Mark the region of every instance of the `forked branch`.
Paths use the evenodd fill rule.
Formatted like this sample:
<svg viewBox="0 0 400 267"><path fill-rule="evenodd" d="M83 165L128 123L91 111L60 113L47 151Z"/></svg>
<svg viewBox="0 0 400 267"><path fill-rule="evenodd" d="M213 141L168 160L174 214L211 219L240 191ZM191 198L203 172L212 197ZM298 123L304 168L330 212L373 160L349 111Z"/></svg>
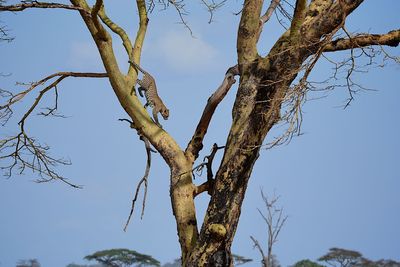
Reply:
<svg viewBox="0 0 400 267"><path fill-rule="evenodd" d="M78 188L79 186L70 183L63 177L58 174L54 169L58 165L68 165L71 163L67 160L55 158L49 154L49 146L41 144L27 134L25 127L25 122L38 105L46 93L54 88L56 90L58 84L66 77L83 77L102 78L108 75L104 73L87 73L65 72L60 72L48 76L38 82L32 83L29 88L15 95L10 93L6 95L9 97L5 105L0 106L0 117L12 115L12 105L23 99L26 95L37 87L56 77L59 77L45 88L41 90L34 102L19 122L20 132L14 136L6 138L0 141L0 169L4 172L6 176L10 177L16 168L21 175L27 168L38 173L41 178L36 181L45 182L53 180L60 180L71 186ZM47 113L39 113L46 116L54 114L57 107L57 101L58 95L56 92L56 104L54 108L49 108Z"/></svg>
<svg viewBox="0 0 400 267"><path fill-rule="evenodd" d="M129 58L131 58L132 48L132 44L127 33L126 34L125 30L115 23L106 15L104 6L101 6L101 7L98 14L105 25L116 34L121 38L124 47L127 53Z"/></svg>
<svg viewBox="0 0 400 267"><path fill-rule="evenodd" d="M98 37L102 40L107 40L108 36L106 31L98 19L98 17L100 10L103 6L103 0L96 0L96 1L92 9L91 14L92 20L98 32L97 33Z"/></svg>

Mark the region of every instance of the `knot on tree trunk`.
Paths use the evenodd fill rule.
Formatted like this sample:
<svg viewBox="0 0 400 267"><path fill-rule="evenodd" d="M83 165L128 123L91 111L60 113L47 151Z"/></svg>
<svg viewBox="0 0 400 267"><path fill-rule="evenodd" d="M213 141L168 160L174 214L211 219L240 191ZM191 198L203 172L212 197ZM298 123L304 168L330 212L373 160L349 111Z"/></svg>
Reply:
<svg viewBox="0 0 400 267"><path fill-rule="evenodd" d="M226 235L227 231L224 225L220 224L211 224L208 226L208 230L212 236L213 237L220 240L221 239L223 239Z"/></svg>

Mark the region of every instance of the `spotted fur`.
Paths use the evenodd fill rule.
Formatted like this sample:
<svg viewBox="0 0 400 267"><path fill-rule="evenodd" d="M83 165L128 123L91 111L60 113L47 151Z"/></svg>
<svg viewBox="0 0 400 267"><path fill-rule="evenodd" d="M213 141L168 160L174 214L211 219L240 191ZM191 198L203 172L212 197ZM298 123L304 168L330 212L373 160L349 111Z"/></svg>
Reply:
<svg viewBox="0 0 400 267"><path fill-rule="evenodd" d="M162 127L158 120L158 114L159 112L166 121L169 116L169 111L161 99L158 94L156 85L155 80L149 73L142 69L139 65L132 61L128 62L133 65L137 70L143 73L142 79L137 79L137 83L141 86L138 88L139 95L143 97L143 92L146 99L146 104L144 105L145 109L148 106L152 107L152 112L154 120L160 127Z"/></svg>

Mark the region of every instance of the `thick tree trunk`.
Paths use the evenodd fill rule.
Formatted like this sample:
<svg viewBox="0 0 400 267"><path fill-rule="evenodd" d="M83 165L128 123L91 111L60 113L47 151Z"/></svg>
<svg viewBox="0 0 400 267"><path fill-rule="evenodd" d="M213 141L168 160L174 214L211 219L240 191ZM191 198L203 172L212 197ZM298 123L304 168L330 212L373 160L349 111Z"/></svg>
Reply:
<svg viewBox="0 0 400 267"><path fill-rule="evenodd" d="M266 101L266 96L270 94L275 95L279 94L276 86L259 89L262 83L261 78L250 76L242 80L234 107L234 121L227 142L224 156L220 168L216 175L214 188L197 245L185 266L233 266L230 249L236 230L241 212L241 208L248 182L255 162L259 155L259 151L267 133L279 118L279 111L280 103L273 101Z"/></svg>

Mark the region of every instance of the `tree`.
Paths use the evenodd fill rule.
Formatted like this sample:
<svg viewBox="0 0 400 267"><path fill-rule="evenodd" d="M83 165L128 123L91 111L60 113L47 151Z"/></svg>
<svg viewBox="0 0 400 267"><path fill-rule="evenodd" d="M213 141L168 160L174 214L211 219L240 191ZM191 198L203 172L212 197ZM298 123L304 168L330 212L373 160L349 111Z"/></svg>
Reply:
<svg viewBox="0 0 400 267"><path fill-rule="evenodd" d="M280 144L291 139L301 128L301 106L308 91L316 88L307 79L319 59L332 52L348 50L352 56L341 64L334 65L341 70L347 66L345 84L349 89L349 102L359 87L352 80L350 75L356 71L356 59L362 55L372 58L376 55L369 47L399 46L400 30L395 30L381 34L350 34L344 26L348 16L362 4L364 0L301 0L293 1L293 8L278 0L273 0L263 15L264 0L245 0L240 15L240 22L238 26L237 47L237 64L228 69L221 85L209 99L192 137L185 149L181 148L170 133L159 127L151 118L136 95L134 88L138 74L131 65L127 73L122 73L115 57L110 30L122 40L126 53L126 59L139 63L148 24L148 14L157 2L176 9L184 25L189 27L184 18L184 1L148 1L148 8L144 0L136 0L139 17L139 25L135 41L131 42L127 33L107 16L107 9L102 0L96 0L92 7L84 0L71 0L71 5L33 1L26 1L13 5L1 5L0 10L17 12L32 8L59 8L79 12L93 39L101 56L106 73L58 72L30 85L20 93L12 93L3 89L0 93L7 98L1 109L0 117L5 123L13 113L13 105L41 86L45 86L19 122L19 131L15 136L5 137L0 142L2 168L9 177L15 172L22 173L29 168L40 173L40 181L59 180L76 187L56 171L55 166L70 162L50 156L48 148L30 136L25 126L26 122L48 92L55 92L56 104L40 114L46 116L57 115L57 88L61 81L69 77L94 78L107 78L119 101L129 117L129 124L145 142L150 165L150 151L148 142L158 151L170 168L170 187L172 208L175 217L184 266L232 266L231 244L234 238L246 190L252 170L267 135L272 127L280 122L287 122L288 130L270 145ZM198 186L193 183L193 170L215 109L235 82L234 76L240 77L238 90L232 112L232 123L225 146L215 148L204 165L208 167L208 181ZM276 9L288 18L289 26L265 57L265 51L258 51L257 47L263 27ZM211 196L202 227L198 228L194 198L205 191ZM214 177L211 169L212 157L218 149L223 149L223 159ZM204 1L211 13L224 2ZM148 170L140 183L146 187ZM361 54L355 54L358 49Z"/></svg>
<svg viewBox="0 0 400 267"><path fill-rule="evenodd" d="M160 266L160 262L148 255L142 254L137 252L133 250L123 249L111 249L109 250L105 250L96 252L93 254L85 256L85 260L94 260L106 266L114 267L135 266Z"/></svg>
<svg viewBox="0 0 400 267"><path fill-rule="evenodd" d="M333 266L337 266L344 267L353 266L357 264L361 263L362 258L362 254L356 251L349 250L338 248L330 248L328 253L318 259L319 261L323 261Z"/></svg>
<svg viewBox="0 0 400 267"><path fill-rule="evenodd" d="M324 266L312 261L308 259L304 260L302 260L294 264L292 267L324 267Z"/></svg>
<svg viewBox="0 0 400 267"><path fill-rule="evenodd" d="M278 267L279 265L275 255L271 253L274 245L278 240L278 236L288 217L283 215L283 208L276 205L279 197L275 196L270 200L261 190L261 195L265 205L266 209L266 215L260 210L258 210L263 219L267 226L267 234L268 238L267 247L267 251L266 255L257 239L252 236L250 237L254 244L254 247L258 249L262 257L262 265L265 267Z"/></svg>
<svg viewBox="0 0 400 267"><path fill-rule="evenodd" d="M349 250L341 248L331 248L328 253L318 259L318 261L323 261L331 266L346 267L395 267L400 266L400 263L393 260L383 260L373 261L363 257L361 253L357 251Z"/></svg>

